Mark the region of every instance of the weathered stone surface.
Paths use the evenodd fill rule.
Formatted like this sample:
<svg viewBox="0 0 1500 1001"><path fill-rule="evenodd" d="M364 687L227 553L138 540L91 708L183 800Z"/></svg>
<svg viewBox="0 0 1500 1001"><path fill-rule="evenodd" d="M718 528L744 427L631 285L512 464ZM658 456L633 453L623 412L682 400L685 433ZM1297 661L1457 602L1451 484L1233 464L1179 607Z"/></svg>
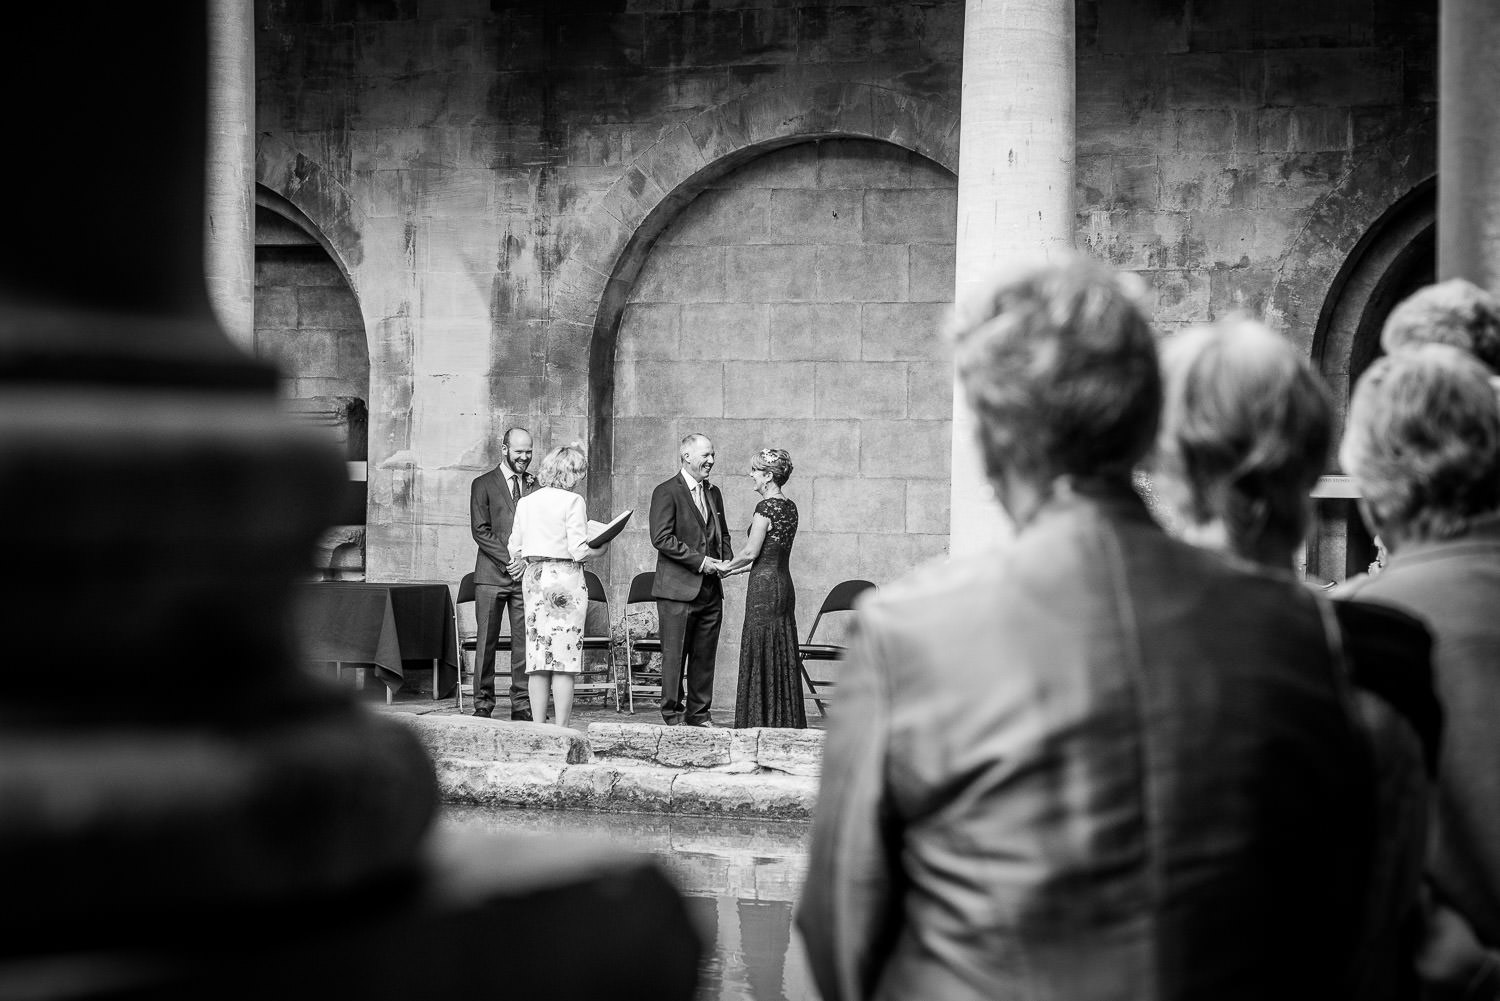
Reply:
<svg viewBox="0 0 1500 1001"><path fill-rule="evenodd" d="M673 784L680 773L675 770L642 766L642 767L620 767L605 808L625 812L665 813L671 810Z"/></svg>
<svg viewBox="0 0 1500 1001"><path fill-rule="evenodd" d="M810 776L820 776L825 732L818 730L794 730L766 728L760 731L757 761L762 767L793 775Z"/></svg>
<svg viewBox="0 0 1500 1001"><path fill-rule="evenodd" d="M594 722L587 728L587 739L595 756L601 759L612 759L623 758L655 763L660 739L666 728L650 724Z"/></svg>
<svg viewBox="0 0 1500 1001"><path fill-rule="evenodd" d="M609 808L613 790L619 778L620 769L617 765L598 763L571 766L563 771L559 780L557 792L557 804L559 808L597 810Z"/></svg>
<svg viewBox="0 0 1500 1001"><path fill-rule="evenodd" d="M569 766L558 762L510 762L478 761L471 759L443 758L435 761L439 787L444 800L452 802L537 808L552 808L558 805L560 778Z"/></svg>
<svg viewBox="0 0 1500 1001"><path fill-rule="evenodd" d="M391 714L415 730L431 757L493 761L535 762L539 761L577 763L590 761L589 740L573 729L550 724L517 722L460 715L423 715Z"/></svg>
<svg viewBox="0 0 1500 1001"><path fill-rule="evenodd" d="M806 776L761 774L743 775L725 775L703 772L685 772L678 775L672 786L671 812L680 814L766 817L778 819L810 819L816 802L818 780Z"/></svg>
<svg viewBox="0 0 1500 1001"><path fill-rule="evenodd" d="M729 760L732 765L747 763L758 766L758 753L760 728L730 729L730 747Z"/></svg>
<svg viewBox="0 0 1500 1001"><path fill-rule="evenodd" d="M723 728L679 727L661 728L662 732L655 761L664 767L679 768L707 768L728 764L730 760L730 730Z"/></svg>

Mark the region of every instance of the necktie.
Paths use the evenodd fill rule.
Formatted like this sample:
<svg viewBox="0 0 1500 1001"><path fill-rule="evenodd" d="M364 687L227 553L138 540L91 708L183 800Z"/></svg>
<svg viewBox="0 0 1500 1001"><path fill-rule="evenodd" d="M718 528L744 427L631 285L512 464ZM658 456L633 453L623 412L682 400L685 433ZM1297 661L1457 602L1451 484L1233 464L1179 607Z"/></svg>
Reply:
<svg viewBox="0 0 1500 1001"><path fill-rule="evenodd" d="M519 476L510 476L511 493L514 502L518 502L521 496Z"/></svg>
<svg viewBox="0 0 1500 1001"><path fill-rule="evenodd" d="M704 494L704 489L701 481L694 489L694 500L701 517L707 522L708 518Z"/></svg>

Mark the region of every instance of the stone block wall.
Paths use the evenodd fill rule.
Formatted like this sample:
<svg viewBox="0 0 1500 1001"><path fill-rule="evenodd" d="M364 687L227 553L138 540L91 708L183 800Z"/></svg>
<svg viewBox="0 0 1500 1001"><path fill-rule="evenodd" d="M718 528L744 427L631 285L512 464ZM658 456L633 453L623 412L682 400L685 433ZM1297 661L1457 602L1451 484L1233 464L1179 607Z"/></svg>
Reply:
<svg viewBox="0 0 1500 1001"><path fill-rule="evenodd" d="M257 181L302 211L328 242L354 290L368 339L370 386L369 574L377 580L456 579L474 560L465 504L468 480L496 462L503 428L527 425L541 448L581 438L596 452L589 499L596 509L637 505L671 468L674 439L686 422L717 421L722 468L738 472L749 449L771 440L791 450L801 466L790 487L804 509L803 567L865 566L879 580L935 551L946 526L941 440L950 414L951 373L921 340L902 336L951 293L952 187L911 183L915 160L867 155L853 139L880 140L954 167L960 97L963 3L957 0L828 5L824 0L722 0L699 10L675 0L576 3L310 4L257 0ZM1246 0L1078 0L1078 245L1147 278L1164 329L1240 310L1269 319L1312 352L1317 317L1341 264L1383 211L1434 170L1435 2L1335 0L1320 6ZM605 569L615 582L646 563L635 528ZM742 525L752 505L731 491L729 516Z"/></svg>
<svg viewBox="0 0 1500 1001"><path fill-rule="evenodd" d="M258 246L255 263L255 349L258 354L275 362L284 374L284 394L293 400L317 397L355 397L366 401L369 396L369 354L359 304L339 269L320 246Z"/></svg>
<svg viewBox="0 0 1500 1001"><path fill-rule="evenodd" d="M763 446L789 450L795 469L784 491L799 507L800 526L791 561L803 636L831 585L849 577L887 582L946 550L952 393L947 349L938 332L952 291L956 182L951 172L898 146L870 141L835 140L792 145L761 156L702 191L668 226L647 258L622 317L614 365L613 499L617 508L633 507L641 516L615 545L611 561L612 588L622 594L635 573L655 568L646 519L652 487L674 472L679 439L694 430L710 435L718 449L714 479L723 491L727 517L739 543L758 501L747 472L752 453ZM745 592L744 577L729 582L720 663L736 666ZM732 696L735 670L718 672L722 699Z"/></svg>

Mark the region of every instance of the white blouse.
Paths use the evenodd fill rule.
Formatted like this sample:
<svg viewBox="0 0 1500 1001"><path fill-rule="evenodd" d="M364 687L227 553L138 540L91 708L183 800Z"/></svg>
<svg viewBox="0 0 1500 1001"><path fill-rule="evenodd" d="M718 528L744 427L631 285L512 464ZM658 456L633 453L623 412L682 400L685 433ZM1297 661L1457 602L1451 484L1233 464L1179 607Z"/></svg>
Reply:
<svg viewBox="0 0 1500 1001"><path fill-rule="evenodd" d="M512 558L543 557L581 561L588 557L601 555L604 550L591 548L585 543L588 536L585 501L577 493L552 487L544 487L522 497L517 505L508 546Z"/></svg>

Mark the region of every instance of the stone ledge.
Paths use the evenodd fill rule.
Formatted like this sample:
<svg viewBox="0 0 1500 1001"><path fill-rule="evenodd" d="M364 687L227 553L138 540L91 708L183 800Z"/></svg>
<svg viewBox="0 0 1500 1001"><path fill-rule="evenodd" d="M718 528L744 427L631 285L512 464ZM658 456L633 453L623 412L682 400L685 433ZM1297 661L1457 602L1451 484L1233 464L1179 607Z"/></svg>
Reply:
<svg viewBox="0 0 1500 1001"><path fill-rule="evenodd" d="M608 763L502 762L446 758L435 761L441 795L445 801L509 807L571 809L800 820L811 819L819 785L814 777L782 774L676 770L644 765L628 766Z"/></svg>
<svg viewBox="0 0 1500 1001"><path fill-rule="evenodd" d="M391 717L400 719L415 732L432 758L521 763L552 762L575 764L592 760L588 737L572 729L551 724L517 722L450 715L419 715L390 713Z"/></svg>
<svg viewBox="0 0 1500 1001"><path fill-rule="evenodd" d="M748 767L792 775L815 777L820 774L824 735L822 731L767 728L730 729L726 728L667 727L651 724L616 722L596 722L589 725L587 737L596 759L636 761L668 768L743 771Z"/></svg>

